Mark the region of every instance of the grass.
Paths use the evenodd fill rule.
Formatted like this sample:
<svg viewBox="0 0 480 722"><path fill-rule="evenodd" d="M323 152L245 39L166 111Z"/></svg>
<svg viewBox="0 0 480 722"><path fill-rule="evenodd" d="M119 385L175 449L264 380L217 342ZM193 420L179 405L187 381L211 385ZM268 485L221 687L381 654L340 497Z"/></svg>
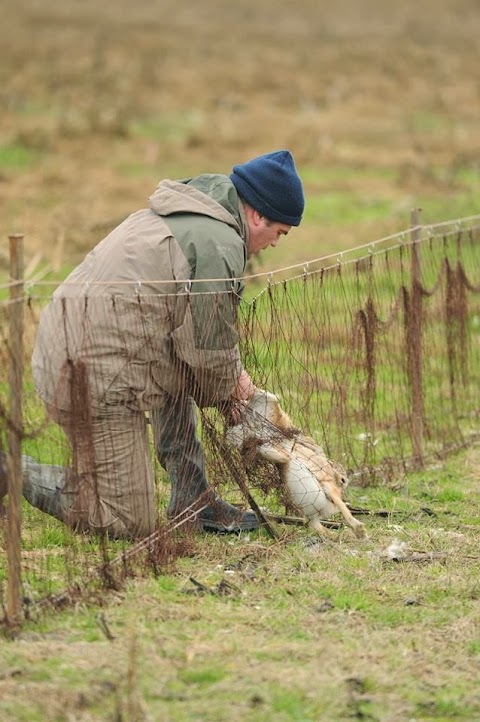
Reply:
<svg viewBox="0 0 480 722"><path fill-rule="evenodd" d="M350 503L390 511L389 517L365 517L370 539L360 543L346 530L339 532L338 542L318 543L305 528L278 527L283 539L275 542L260 533L235 537L198 536L191 540L191 553L157 574L131 579L120 592L105 592L105 606L79 604L75 609L43 614L36 623L27 623L17 641L0 646L2 708L10 719L36 721L132 719L225 721L296 720L340 722L355 718L385 722L401 720L474 720L480 715L476 673L480 650L478 631L480 587L477 538L480 521L477 505L472 504L478 482L479 446L470 448L439 465L405 477L400 487L351 488ZM394 561L385 553L395 539L410 550L432 555L422 561Z"/></svg>
<svg viewBox="0 0 480 722"><path fill-rule="evenodd" d="M252 370L258 384L275 389L300 428L308 428L331 455L345 454L346 463L356 468L365 463L376 465L389 458L409 457L411 445L409 422L411 412L411 394L407 360L408 339L405 324L413 319L402 293L411 293L410 248L406 246L388 253L377 250L371 261L370 274L367 253L358 265L346 253L342 266L334 264L323 273L283 283L279 281L240 308L249 332L244 352L247 367ZM469 319L464 319L469 354L469 379L459 384L459 359L451 352L452 343L458 351L458 340L447 345L447 334L460 336L461 323L445 320L447 294L445 261L454 269L459 256L471 279L477 276L477 259L468 239L458 249L456 239L438 237L423 243L420 249L423 285L431 295L422 298L422 363L424 416L426 424L425 448L431 455L442 438L455 438L461 432L469 435L475 408L475 390L478 383L475 358L478 351L476 297L469 296ZM458 408L471 409L460 420L448 381L450 372L456 385ZM373 308L368 330L371 343L371 362L367 364L367 337L366 314L370 302ZM339 399L344 401L345 409L339 414Z"/></svg>
<svg viewBox="0 0 480 722"><path fill-rule="evenodd" d="M14 143L8 145L0 145L0 172L7 171L24 171L29 169L35 162L39 154L35 151L22 144Z"/></svg>
<svg viewBox="0 0 480 722"><path fill-rule="evenodd" d="M229 172L233 164L273 148L292 147L305 185L308 209L301 227L255 262L254 271L270 270L352 248L409 227L411 208L420 207L424 224L478 213L478 12L466 1L461 14L446 0L402 4L394 9L373 0L348 9L316 3L240 2L219 8L217 3L166 4L166 23L144 5L65 2L46 10L29 0L5 5L1 50L3 112L0 121L0 176L4 233L25 232L27 260L38 252L64 276L118 220L144 204L161 177L186 177L199 172ZM371 539L361 544L343 530L337 544L316 544L305 528L279 527L283 538L275 543L262 534L232 538L199 537L184 543L189 552L173 565L162 564L155 575L147 567L118 592L95 589L90 603L80 600L68 610L51 611L26 623L18 639L0 644L0 718L32 722L140 721L345 722L423 722L479 719L478 668L480 662L478 540L479 447L473 447L417 474L380 480L379 486L349 488L352 504L387 511L387 517L365 517ZM25 506L25 579L45 592L62 590L66 580L89 572L102 558L98 543L68 534L62 525ZM331 342L330 354L315 356L322 329L318 323L318 339L295 337L292 347L297 364L290 380L296 384L306 356L312 367L342 359L342 335ZM64 461L60 435L48 428L41 444L25 440L25 450L45 461ZM274 355L257 340L256 357L267 377L285 365L287 340L276 337ZM424 561L395 562L383 554L393 542L432 556ZM428 386L437 425L447 419L447 388ZM406 393L379 368L378 403ZM341 301L336 326L343 322L343 298L334 288L323 300L333 309ZM0 243L0 281L7 277L8 253ZM326 377L333 389L326 401L337 399L338 377ZM431 377L439 370L434 353L427 363ZM330 433L343 446L331 428L316 428L317 437ZM381 296L391 298L387 274ZM122 552L122 544L112 546L111 555Z"/></svg>
<svg viewBox="0 0 480 722"><path fill-rule="evenodd" d="M354 224L359 222L375 220L391 216L395 206L392 201L379 199L374 201L370 198L362 198L353 193L347 193L343 190L336 192L324 192L318 195L310 194L306 208L305 220L316 224L320 222L330 223L341 217L343 224Z"/></svg>

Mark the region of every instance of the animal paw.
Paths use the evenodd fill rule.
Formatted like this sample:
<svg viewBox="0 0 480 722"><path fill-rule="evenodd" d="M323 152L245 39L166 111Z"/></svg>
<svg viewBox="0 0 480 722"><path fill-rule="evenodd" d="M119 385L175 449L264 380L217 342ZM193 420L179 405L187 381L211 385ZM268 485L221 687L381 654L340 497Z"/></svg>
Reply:
<svg viewBox="0 0 480 722"><path fill-rule="evenodd" d="M352 528L357 539L365 539L367 538L367 534L365 526L361 521L355 520L356 522L354 526Z"/></svg>

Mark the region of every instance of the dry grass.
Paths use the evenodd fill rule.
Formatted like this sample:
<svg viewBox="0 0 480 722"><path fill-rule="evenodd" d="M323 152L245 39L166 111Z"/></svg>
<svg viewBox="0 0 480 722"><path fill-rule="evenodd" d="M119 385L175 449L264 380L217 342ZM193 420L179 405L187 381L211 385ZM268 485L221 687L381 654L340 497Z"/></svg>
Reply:
<svg viewBox="0 0 480 722"><path fill-rule="evenodd" d="M423 206L425 223L469 213L478 196L480 143L477 127L480 104L476 47L480 16L475 0L424 0L420 5L412 0L394 6L374 0L332 3L304 0L299 3L243 0L227 7L212 0L200 3L153 2L102 4L69 0L47 8L31 0L3 3L0 36L2 114L0 118L0 187L4 233L23 230L32 256L39 248L56 269L85 253L117 221L143 204L161 177L187 175L201 170L229 172L234 163L276 147L292 147L305 178L308 201L306 220L289 245L263 257L264 266L315 257L407 226L411 206Z"/></svg>

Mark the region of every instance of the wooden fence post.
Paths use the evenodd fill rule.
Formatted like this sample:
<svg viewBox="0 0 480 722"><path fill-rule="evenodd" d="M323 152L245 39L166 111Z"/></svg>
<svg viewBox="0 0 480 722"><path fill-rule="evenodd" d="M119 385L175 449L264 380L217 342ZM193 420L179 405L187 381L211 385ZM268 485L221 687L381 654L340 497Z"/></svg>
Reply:
<svg viewBox="0 0 480 722"><path fill-rule="evenodd" d="M23 431L22 408L23 382L23 366L24 284L23 280L24 270L23 234L9 235L10 253L10 284L9 335L10 358L9 379L10 391L9 400L8 435L8 516L6 530L7 568L8 572L7 583L7 621L11 633L15 634L20 627L22 593L21 592L21 505L23 481L22 477L21 446Z"/></svg>
<svg viewBox="0 0 480 722"><path fill-rule="evenodd" d="M419 209L415 208L411 213L412 264L412 284L411 317L409 321L411 331L409 343L410 375L412 399L411 433L413 452L416 465L421 467L423 463L423 393L422 370L422 285L421 278Z"/></svg>

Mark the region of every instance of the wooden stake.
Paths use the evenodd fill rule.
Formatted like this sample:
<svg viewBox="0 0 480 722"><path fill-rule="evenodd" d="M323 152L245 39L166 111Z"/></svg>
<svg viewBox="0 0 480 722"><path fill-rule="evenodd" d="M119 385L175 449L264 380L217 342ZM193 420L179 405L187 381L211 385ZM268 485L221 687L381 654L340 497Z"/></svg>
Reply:
<svg viewBox="0 0 480 722"><path fill-rule="evenodd" d="M15 634L20 629L21 605L22 596L21 589L21 503L23 482L21 460L21 444L23 432L22 416L23 370L23 337L24 315L23 297L24 289L24 271L23 234L9 235L10 253L10 280L9 339L10 352L9 385L10 383L8 438L8 515L6 531L7 565L8 574L7 581L7 621L11 633Z"/></svg>
<svg viewBox="0 0 480 722"><path fill-rule="evenodd" d="M409 344L410 373L412 397L412 406L411 429L413 453L417 467L421 467L423 463L423 394L422 371L422 291L420 257L419 209L415 208L411 212L412 264L412 296L410 326L411 330Z"/></svg>

